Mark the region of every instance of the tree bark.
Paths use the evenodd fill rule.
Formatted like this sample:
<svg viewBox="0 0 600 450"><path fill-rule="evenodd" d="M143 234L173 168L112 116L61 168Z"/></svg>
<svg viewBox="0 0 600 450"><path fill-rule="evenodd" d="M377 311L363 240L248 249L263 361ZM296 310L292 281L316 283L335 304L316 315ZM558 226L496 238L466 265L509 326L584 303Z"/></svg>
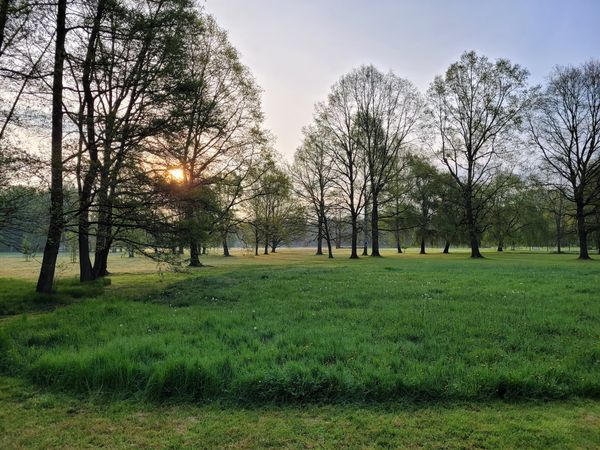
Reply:
<svg viewBox="0 0 600 450"><path fill-rule="evenodd" d="M255 233L255 256L259 256L259 237L258 228L255 227L254 229Z"/></svg>
<svg viewBox="0 0 600 450"><path fill-rule="evenodd" d="M323 221L320 212L318 220L317 243L317 248L316 255L323 255L322 245L323 237Z"/></svg>
<svg viewBox="0 0 600 450"><path fill-rule="evenodd" d="M105 247L101 248L100 250L96 252L93 270L94 277L95 279L109 275L107 268L107 264L110 248L110 243L107 243Z"/></svg>
<svg viewBox="0 0 600 450"><path fill-rule="evenodd" d="M85 144L90 162L82 183L82 187L79 193L79 215L78 219L80 282L94 280L94 272L90 258L89 231L89 209L91 205L93 187L99 167L97 144L96 142L94 97L91 85L93 67L95 63L96 51L96 46L101 20L104 11L106 0L99 0L94 20L87 46L82 75L82 86L84 93L85 125L86 133L86 140Z"/></svg>
<svg viewBox="0 0 600 450"><path fill-rule="evenodd" d="M577 227L579 242L579 259L586 260L590 259L588 248L588 235L585 220L584 204L582 200L577 199L577 209L576 213L577 223Z"/></svg>
<svg viewBox="0 0 600 450"><path fill-rule="evenodd" d="M80 281L81 282L89 281L93 279L92 265L89 253L90 252L89 243L89 215L86 209L85 211L80 211L78 219L78 227L79 259Z"/></svg>
<svg viewBox="0 0 600 450"><path fill-rule="evenodd" d="M504 244L503 240L504 239L500 238L498 244L497 251L499 252L503 252Z"/></svg>
<svg viewBox="0 0 600 450"><path fill-rule="evenodd" d="M443 254L449 254L450 242L448 239L446 239L445 244L443 251Z"/></svg>
<svg viewBox="0 0 600 450"><path fill-rule="evenodd" d="M420 254L426 254L425 247L425 237L423 236L421 237L420 248Z"/></svg>
<svg viewBox="0 0 600 450"><path fill-rule="evenodd" d="M484 258L480 252L479 245L478 236L472 203L471 195L468 191L466 202L466 208L467 224L468 230L471 249L471 258Z"/></svg>
<svg viewBox="0 0 600 450"><path fill-rule="evenodd" d="M111 225L112 219L111 214L112 206L109 197L109 189L108 170L105 166L101 172L101 177L100 186L98 191L99 207L97 233L94 263L92 271L94 279L108 275L107 263L110 246L112 242L111 234L113 229Z"/></svg>
<svg viewBox="0 0 600 450"><path fill-rule="evenodd" d="M354 212L351 216L351 230L352 228L351 237L351 252L350 259L358 259L357 248L358 233L357 216Z"/></svg>
<svg viewBox="0 0 600 450"><path fill-rule="evenodd" d="M50 220L41 268L36 289L40 293L51 293L52 291L57 259L60 246L60 242L64 226L63 207L63 168L62 151L63 117L62 105L63 101L63 73L65 54L66 20L66 0L58 0L57 5L55 44L54 67L52 94L51 178L50 207Z"/></svg>
<svg viewBox="0 0 600 450"><path fill-rule="evenodd" d="M198 244L195 238L191 238L190 241L190 261L189 266L192 267L201 267L202 265L199 259L199 251Z"/></svg>
<svg viewBox="0 0 600 450"><path fill-rule="evenodd" d="M561 242L562 232L561 219L557 217L556 222L556 243L557 253L560 254L562 253Z"/></svg>
<svg viewBox="0 0 600 450"><path fill-rule="evenodd" d="M379 246L379 239L378 216L378 194L374 188L373 193L371 217L371 256L376 257L381 257Z"/></svg>
<svg viewBox="0 0 600 450"><path fill-rule="evenodd" d="M4 41L4 39L5 29L8 15L9 1L10 0L0 0L0 47L1 49Z"/></svg>
<svg viewBox="0 0 600 450"><path fill-rule="evenodd" d="M226 258L227 257L231 256L229 249L228 243L227 241L227 237L225 236L223 240L223 254Z"/></svg>

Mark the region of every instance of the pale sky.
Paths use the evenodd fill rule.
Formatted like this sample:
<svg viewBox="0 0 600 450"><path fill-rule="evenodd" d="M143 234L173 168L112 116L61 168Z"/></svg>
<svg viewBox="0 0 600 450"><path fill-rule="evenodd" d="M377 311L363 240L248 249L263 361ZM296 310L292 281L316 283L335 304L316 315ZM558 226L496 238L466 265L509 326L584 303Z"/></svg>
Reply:
<svg viewBox="0 0 600 450"><path fill-rule="evenodd" d="M373 64L384 71L392 70L398 75L410 80L424 92L435 75L440 74L466 50L474 50L491 58L505 57L528 68L534 83L541 83L554 65L577 64L592 58L600 58L600 0L397 0L345 0L201 0L207 11L215 16L221 27L228 30L231 42L241 52L243 63L249 66L263 90L263 104L267 126L277 138L276 149L290 159L301 141L301 128L311 122L314 104L324 99L335 80L360 64Z"/></svg>

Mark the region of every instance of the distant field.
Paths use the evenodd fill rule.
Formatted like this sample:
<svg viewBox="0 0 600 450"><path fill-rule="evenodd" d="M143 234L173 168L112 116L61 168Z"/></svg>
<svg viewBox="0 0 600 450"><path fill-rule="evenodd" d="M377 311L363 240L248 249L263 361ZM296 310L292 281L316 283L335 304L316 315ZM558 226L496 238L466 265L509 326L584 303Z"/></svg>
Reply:
<svg viewBox="0 0 600 450"><path fill-rule="evenodd" d="M201 260L204 264L215 266L250 264L284 264L308 262L303 259L314 254L314 248L306 248L282 249L278 252L285 255L283 259L275 255L254 257L253 249L230 249L233 257L229 258L222 257L222 248L209 249L209 254L201 256ZM14 252L0 252L0 278L37 279L41 262L41 255L36 256L26 262L24 255ZM166 272L171 270L166 263L158 263L154 260L137 255L133 258L128 258L127 253L111 253L109 260L109 269L113 274L150 273ZM61 253L58 260L56 277L60 279L72 278L78 276L78 262L72 263L69 255ZM514 250L506 250L505 254L541 254L552 254L553 249L537 248L533 251L528 248L518 248ZM348 258L350 254L348 248L334 249L335 260ZM466 248L452 248L452 254L468 255L470 250ZM381 249L383 256L399 257L394 249ZM418 255L419 248L404 249L405 255ZM434 247L427 250L430 255L439 254L442 250ZM578 249L574 248L571 253L567 251L563 256L569 259L569 255L576 255ZM496 255L495 249L485 249L481 251L490 255Z"/></svg>
<svg viewBox="0 0 600 450"><path fill-rule="evenodd" d="M567 446L578 442L588 449L600 445L600 294L600 261L579 262L574 255L489 253L485 260L471 260L462 252L449 255L386 254L385 258L350 261L343 255L333 261L312 255L312 250L284 250L273 256L206 257L207 267L183 273L156 273L156 264L139 258L113 258L110 269L113 273L110 286L93 286L94 298L67 280L58 291L69 298L68 305L47 313L7 317L0 321L1 372L18 386L33 386L53 392L51 411L70 401L65 395L102 401L157 402L181 405L222 404L243 422L259 420L255 414L243 412L245 408L260 408L275 428L283 424L271 414L292 414L297 405L331 405L332 410L314 409L321 432L327 433L320 414L331 415L341 428L355 426L346 413L364 414L366 422L404 417L408 428L420 426L396 408L428 408L432 423L448 421L462 409L484 409L494 441L456 439L460 442L536 446L534 437L545 425L564 430L543 441L550 447L561 442ZM26 302L26 308L35 309L38 300L28 300L34 282L27 263L2 254L0 276L22 280L1 280L0 303ZM529 417L533 427L516 437L506 434L518 427L519 414ZM389 445L410 445L410 438L401 433L389 436ZM13 386L6 392L10 404L19 411L16 391L26 388ZM210 423L213 414L218 414L219 406L200 411ZM115 415L102 407L90 406L90 414ZM314 440L293 442L316 445L325 438L315 431ZM261 446L260 433L250 438L248 447ZM374 413L371 409L376 403L392 412ZM466 412L464 428L477 421ZM273 442L283 445L277 430L272 432ZM181 421L180 410L170 410L174 420ZM503 406L507 400L523 402L510 406ZM18 295L11 294L11 286L18 286ZM127 402L126 410L139 408ZM272 408L289 408L275 413Z"/></svg>

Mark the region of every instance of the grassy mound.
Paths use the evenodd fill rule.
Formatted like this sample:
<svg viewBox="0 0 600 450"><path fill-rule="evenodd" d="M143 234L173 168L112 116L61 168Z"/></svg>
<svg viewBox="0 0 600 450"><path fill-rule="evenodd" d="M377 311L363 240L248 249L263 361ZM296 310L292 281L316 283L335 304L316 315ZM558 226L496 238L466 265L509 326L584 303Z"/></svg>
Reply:
<svg viewBox="0 0 600 450"><path fill-rule="evenodd" d="M329 402L364 402L388 400L484 400L492 398L600 398L600 303L594 289L600 285L600 267L594 262L585 265L556 256L520 256L474 261L462 257L405 257L324 263L310 257L303 263L262 266L234 266L204 269L196 275L173 284L161 292L133 301L112 293L34 318L14 320L1 328L2 366L4 373L29 378L39 384L77 393L100 392L162 400L170 398L200 402L215 400L258 403Z"/></svg>

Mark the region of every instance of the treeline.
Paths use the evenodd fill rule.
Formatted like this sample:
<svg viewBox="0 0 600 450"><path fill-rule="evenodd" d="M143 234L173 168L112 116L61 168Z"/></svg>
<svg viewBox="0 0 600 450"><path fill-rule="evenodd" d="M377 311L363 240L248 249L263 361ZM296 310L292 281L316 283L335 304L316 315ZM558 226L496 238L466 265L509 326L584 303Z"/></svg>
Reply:
<svg viewBox="0 0 600 450"><path fill-rule="evenodd" d="M501 251L505 245L561 245L575 230L582 260L588 257L589 240L599 236L600 152L600 63L592 61L577 67L556 68L545 87L529 87L527 70L506 60L491 61L472 52L464 54L422 94L407 80L365 65L340 78L317 108L292 165L286 165L274 149L274 138L264 129L259 87L218 24L198 6L186 0L59 0L51 4L25 0L0 0L0 240L27 253L40 227L47 231L38 286L39 292L51 292L61 243L77 248L81 282L107 275L110 250L119 247L157 259L180 261L199 267L202 250L217 243L229 256L229 242L236 238L258 253L269 253L284 244L316 239L319 254L349 243L353 259L362 254L380 255L380 239L393 240L399 252L407 239L417 239L424 253L429 242L443 242L447 252L452 244L468 243L473 257L480 257L481 242L494 242ZM40 204L49 204L49 213L40 211Z"/></svg>
<svg viewBox="0 0 600 450"><path fill-rule="evenodd" d="M368 254L367 243L371 246L371 256L379 256L379 241L382 231L392 232L400 253L403 230L415 230L423 254L426 242L435 238L443 240L446 253L452 243L465 242L471 247L471 257L481 257L480 246L483 239L496 242L501 252L506 244L546 245L552 240L560 253L565 236L574 228L578 237L580 259L588 259L589 236L593 235L600 248L600 62L592 61L577 67L557 67L544 88L528 86L526 69L503 59L495 61L468 51L441 76L437 76L424 96L411 83L391 73L383 73L371 66L363 66L342 77L332 88L326 100L316 106L313 123L304 129L304 142L296 153L292 172L299 194L308 205L319 242L326 241L330 257L333 243L339 234L340 216L350 225L351 258L358 258L362 231L363 255Z"/></svg>

